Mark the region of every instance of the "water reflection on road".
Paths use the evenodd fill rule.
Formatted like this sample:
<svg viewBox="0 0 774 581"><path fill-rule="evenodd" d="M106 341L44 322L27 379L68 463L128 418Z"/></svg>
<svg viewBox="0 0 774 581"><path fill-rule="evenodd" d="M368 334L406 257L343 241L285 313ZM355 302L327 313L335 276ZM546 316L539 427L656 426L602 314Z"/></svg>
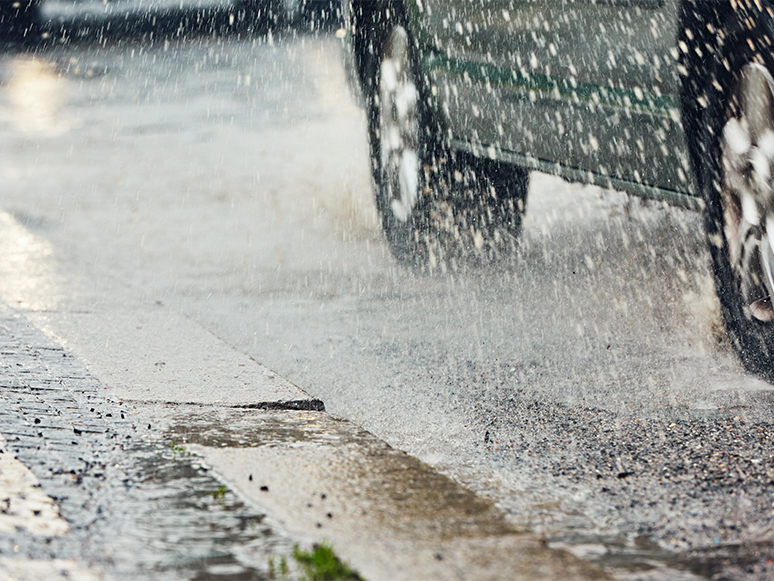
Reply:
<svg viewBox="0 0 774 581"><path fill-rule="evenodd" d="M4 81L6 102L0 115L15 126L18 131L46 134L54 134L66 132L71 126L71 122L61 117L61 108L65 98L65 81L58 75L53 62L23 55L13 59L8 65L9 77Z"/></svg>

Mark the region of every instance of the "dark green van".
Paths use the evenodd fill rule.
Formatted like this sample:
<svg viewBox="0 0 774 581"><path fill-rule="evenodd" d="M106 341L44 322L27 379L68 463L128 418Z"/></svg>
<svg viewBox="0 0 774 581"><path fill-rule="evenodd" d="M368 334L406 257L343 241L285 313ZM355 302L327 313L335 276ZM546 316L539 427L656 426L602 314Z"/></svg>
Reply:
<svg viewBox="0 0 774 581"><path fill-rule="evenodd" d="M774 238L767 235L770 222L774 233L774 14L772 2L756 0L343 0L347 62L366 106L376 200L389 246L398 260L431 266L453 253L483 256L497 255L515 246L525 208L530 170L537 169L575 181L593 183L703 211L717 288L729 337L749 370L774 379Z"/></svg>

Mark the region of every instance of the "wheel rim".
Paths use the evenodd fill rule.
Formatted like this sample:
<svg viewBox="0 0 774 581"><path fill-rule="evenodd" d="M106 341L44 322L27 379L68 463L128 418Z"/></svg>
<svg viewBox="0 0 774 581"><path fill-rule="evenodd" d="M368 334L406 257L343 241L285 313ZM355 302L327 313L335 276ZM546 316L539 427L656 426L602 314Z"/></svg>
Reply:
<svg viewBox="0 0 774 581"><path fill-rule="evenodd" d="M387 190L388 208L398 222L407 222L419 197L419 143L418 92L410 56L408 34L402 26L396 26L391 32L386 44L380 70L379 84L381 165Z"/></svg>
<svg viewBox="0 0 774 581"><path fill-rule="evenodd" d="M774 190L771 185L774 171L774 82L768 71L761 65L753 63L745 66L730 101L727 118L721 138L724 234L727 241L729 257L747 317L764 322L774 321L774 312L771 297L774 293L774 238L766 234L770 230L774 236Z"/></svg>

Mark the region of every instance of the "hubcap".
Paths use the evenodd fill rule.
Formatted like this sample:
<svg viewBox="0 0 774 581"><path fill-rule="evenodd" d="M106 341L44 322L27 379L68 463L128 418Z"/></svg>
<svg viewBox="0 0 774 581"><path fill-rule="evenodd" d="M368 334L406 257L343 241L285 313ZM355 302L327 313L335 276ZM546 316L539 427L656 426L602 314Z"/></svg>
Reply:
<svg viewBox="0 0 774 581"><path fill-rule="evenodd" d="M774 292L774 198L772 179L774 175L774 83L770 74L762 65L748 64L743 70L731 100L721 142L723 179L723 205L724 233L728 244L729 258L745 305L751 318L766 322L774 321L771 297Z"/></svg>
<svg viewBox="0 0 774 581"><path fill-rule="evenodd" d="M404 27L396 26L392 31L387 41L380 70L379 86L381 165L389 195L390 208L395 218L401 222L407 222L419 197L419 121L417 111L418 93L410 57L408 35Z"/></svg>

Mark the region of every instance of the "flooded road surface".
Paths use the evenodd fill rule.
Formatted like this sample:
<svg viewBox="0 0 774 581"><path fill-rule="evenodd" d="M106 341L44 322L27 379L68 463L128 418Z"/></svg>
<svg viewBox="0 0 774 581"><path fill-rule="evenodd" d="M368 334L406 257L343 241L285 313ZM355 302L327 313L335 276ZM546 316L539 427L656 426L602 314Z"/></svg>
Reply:
<svg viewBox="0 0 774 581"><path fill-rule="evenodd" d="M7 52L0 57L0 170L3 180L2 209L47 243L59 268L91 279L95 297L116 280L192 318L228 343L325 402L327 410L352 421L500 504L513 524L544 533L549 543L606 565L623 579L715 577L765 579L772 575L773 527L772 386L744 373L726 341L713 288L700 215L534 173L520 252L500 263L477 267L451 265L432 275L403 268L391 258L382 238L371 194L364 113L349 98L336 39L297 30L275 35L170 35L155 40L123 33L50 43L36 51ZM68 291L14 288L19 304L35 311L34 294Z"/></svg>

